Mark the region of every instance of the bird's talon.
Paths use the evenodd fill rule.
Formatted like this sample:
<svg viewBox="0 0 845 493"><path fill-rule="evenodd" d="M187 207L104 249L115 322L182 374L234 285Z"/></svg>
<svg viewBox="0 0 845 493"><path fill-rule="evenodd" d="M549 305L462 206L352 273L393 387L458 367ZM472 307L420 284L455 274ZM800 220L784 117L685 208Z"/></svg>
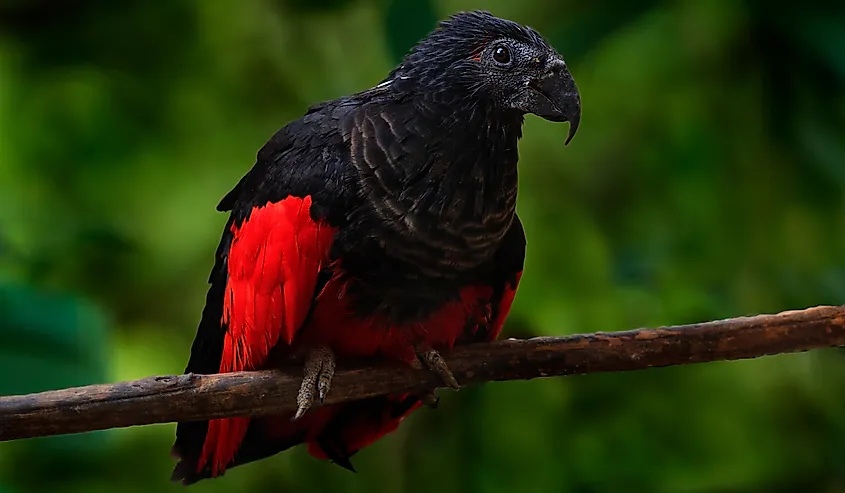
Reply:
<svg viewBox="0 0 845 493"><path fill-rule="evenodd" d="M303 416L310 406L306 406L308 407L299 407L291 421L295 421L299 419Z"/></svg>
<svg viewBox="0 0 845 493"><path fill-rule="evenodd" d="M318 395L321 405L324 401L327 395L330 388L330 384L324 384L320 383L318 391L319 395Z"/></svg>
<svg viewBox="0 0 845 493"><path fill-rule="evenodd" d="M297 397L297 403L298 407L292 421L300 419L312 406L316 395L321 405L329 392L335 368L335 359L332 350L324 346L318 346L311 351L304 367L304 376Z"/></svg>
<svg viewBox="0 0 845 493"><path fill-rule="evenodd" d="M418 357L424 362L426 367L437 374L446 385L456 390L460 388L460 387L453 373L440 353L434 349L418 349L417 352Z"/></svg>

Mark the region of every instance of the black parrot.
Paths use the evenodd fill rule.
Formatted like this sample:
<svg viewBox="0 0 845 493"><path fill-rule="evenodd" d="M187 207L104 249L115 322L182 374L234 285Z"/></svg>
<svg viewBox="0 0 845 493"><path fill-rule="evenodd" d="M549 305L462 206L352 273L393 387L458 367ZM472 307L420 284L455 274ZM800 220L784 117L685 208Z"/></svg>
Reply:
<svg viewBox="0 0 845 493"><path fill-rule="evenodd" d="M422 40L381 83L360 93L315 105L276 133L259 151L254 166L219 203L217 210L231 212L217 251L206 301L186 371L203 374L269 368L296 353L307 356L297 413L249 419L242 417L178 424L173 452L180 460L172 476L186 484L222 474L227 468L264 458L304 442L310 453L352 470L350 456L395 429L407 415L432 398L430 394L388 395L307 410L329 392L336 358L376 357L399 360L436 371L448 386L459 386L439 352L455 345L496 339L510 309L523 268L525 236L516 212L518 145L526 112L555 122L570 121L568 144L580 121L580 95L564 60L536 31L483 11L455 14Z"/></svg>

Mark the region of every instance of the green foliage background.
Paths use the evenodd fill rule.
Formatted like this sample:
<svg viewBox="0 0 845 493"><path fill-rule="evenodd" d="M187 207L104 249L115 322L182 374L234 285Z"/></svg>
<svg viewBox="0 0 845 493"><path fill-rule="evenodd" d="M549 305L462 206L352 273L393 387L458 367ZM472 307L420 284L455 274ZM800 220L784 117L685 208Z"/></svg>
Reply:
<svg viewBox="0 0 845 493"><path fill-rule="evenodd" d="M561 334L691 322L845 301L845 6L836 1L688 0L671 1L575 0L252 0L86 1L2 0L0 15L0 395L182 371L204 298L205 282L224 217L213 210L217 201L251 165L256 151L274 131L310 104L374 85L437 20L460 9L484 8L540 29L566 58L582 91L584 115L578 138L564 149L565 127L529 117L522 145L520 207L529 242L525 275L505 335ZM191 487L198 492L485 492L660 493L845 492L845 359L839 351L823 351L751 361L490 385L444 394L440 410L417 412L398 432L356 456L357 476L294 450L229 472L224 478ZM0 444L0 492L178 491L170 482L172 424Z"/></svg>

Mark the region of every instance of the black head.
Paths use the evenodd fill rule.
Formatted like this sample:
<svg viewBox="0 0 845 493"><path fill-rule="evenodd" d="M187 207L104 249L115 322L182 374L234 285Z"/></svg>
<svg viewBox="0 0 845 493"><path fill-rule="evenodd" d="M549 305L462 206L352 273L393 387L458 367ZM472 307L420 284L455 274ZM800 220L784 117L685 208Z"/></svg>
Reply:
<svg viewBox="0 0 845 493"><path fill-rule="evenodd" d="M485 104L500 112L521 115L531 113L551 121L571 123L567 144L577 131L580 118L580 97L572 76L560 55L534 30L483 11L460 12L444 21L406 56L401 65L391 73L390 78L404 80L424 92L449 95L447 101L454 103Z"/></svg>

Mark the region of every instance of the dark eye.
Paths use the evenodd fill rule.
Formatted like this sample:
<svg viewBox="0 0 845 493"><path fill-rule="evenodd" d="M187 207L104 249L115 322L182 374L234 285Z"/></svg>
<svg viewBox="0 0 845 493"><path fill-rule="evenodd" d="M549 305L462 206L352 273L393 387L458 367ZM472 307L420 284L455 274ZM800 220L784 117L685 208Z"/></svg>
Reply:
<svg viewBox="0 0 845 493"><path fill-rule="evenodd" d="M492 56L495 61L499 64L504 65L508 64L511 60L511 56L509 51L506 47L502 46L498 46L494 48Z"/></svg>

